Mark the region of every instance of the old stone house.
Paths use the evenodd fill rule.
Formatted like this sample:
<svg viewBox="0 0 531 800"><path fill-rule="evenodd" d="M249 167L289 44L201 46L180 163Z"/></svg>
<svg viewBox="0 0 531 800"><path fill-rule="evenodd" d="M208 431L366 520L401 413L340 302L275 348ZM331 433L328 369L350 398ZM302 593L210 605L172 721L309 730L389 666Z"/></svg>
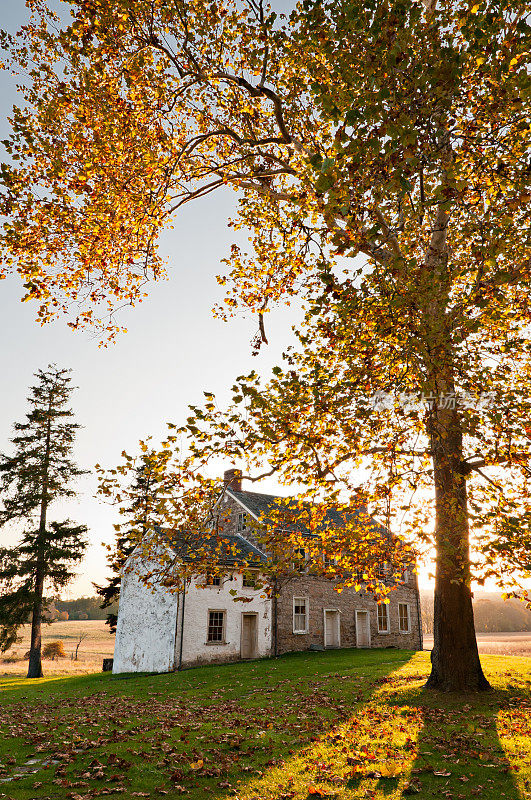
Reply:
<svg viewBox="0 0 531 800"><path fill-rule="evenodd" d="M257 574L269 555L262 551L253 531L252 523L262 522L278 499L271 495L242 490L238 470L228 470L225 474L225 487L221 501L226 522L223 538L226 543L219 576L196 576L187 583L185 590L175 593L161 583L147 587L141 576L150 569L139 554L133 553L123 570L113 666L113 672L166 672L185 667L278 655L290 651L347 647L397 647L414 650L422 648L422 631L418 588L415 572L408 570L390 596L390 604L378 604L367 592L349 587L338 594L331 579L302 570L279 584L271 598L256 583L253 573ZM241 565L243 560L254 568L242 574Z"/></svg>

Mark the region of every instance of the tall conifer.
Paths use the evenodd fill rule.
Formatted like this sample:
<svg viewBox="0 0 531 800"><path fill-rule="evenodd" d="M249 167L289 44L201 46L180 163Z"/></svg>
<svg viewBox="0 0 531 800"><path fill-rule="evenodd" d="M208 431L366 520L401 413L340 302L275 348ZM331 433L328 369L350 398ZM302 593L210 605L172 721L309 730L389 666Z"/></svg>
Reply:
<svg viewBox="0 0 531 800"><path fill-rule="evenodd" d="M42 677L41 652L41 624L46 605L43 595L47 581L56 590L64 587L73 576L72 566L82 559L86 546L86 525L73 525L69 520L48 523L48 509L54 501L76 494L70 487L72 480L83 474L70 457L78 426L73 420L73 414L68 404L73 389L68 370L49 365L47 369L36 372L38 383L32 387L28 400L30 407L26 421L14 424L15 436L10 440L13 446L13 455L0 454L0 528L13 521L23 520L25 528L20 544L13 548L0 548L0 649L5 650L16 640L18 628L31 617L31 637L28 678Z"/></svg>

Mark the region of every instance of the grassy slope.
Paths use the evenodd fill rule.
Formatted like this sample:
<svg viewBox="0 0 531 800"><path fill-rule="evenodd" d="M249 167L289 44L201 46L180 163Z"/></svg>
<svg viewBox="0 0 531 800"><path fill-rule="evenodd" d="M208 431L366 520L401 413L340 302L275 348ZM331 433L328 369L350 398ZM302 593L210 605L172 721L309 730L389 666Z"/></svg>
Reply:
<svg viewBox="0 0 531 800"><path fill-rule="evenodd" d="M345 651L291 655L277 660L187 671L179 674L125 678L102 675L51 678L32 681L0 677L0 798L81 799L105 796L112 798L155 797L220 798L230 795L246 800L334 797L391 799L407 795L429 798L531 798L531 659L484 656L482 660L496 691L481 696L449 697L421 690L429 665L427 653L412 654L393 650Z"/></svg>

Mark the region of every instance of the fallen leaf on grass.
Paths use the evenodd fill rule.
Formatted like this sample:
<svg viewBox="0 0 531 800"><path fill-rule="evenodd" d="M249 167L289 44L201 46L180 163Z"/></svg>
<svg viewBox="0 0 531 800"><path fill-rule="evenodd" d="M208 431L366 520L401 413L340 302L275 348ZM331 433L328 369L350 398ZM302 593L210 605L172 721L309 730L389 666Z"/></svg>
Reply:
<svg viewBox="0 0 531 800"><path fill-rule="evenodd" d="M400 762L391 762L384 763L378 766L377 770L382 778L395 778L401 775L404 771L404 764Z"/></svg>
<svg viewBox="0 0 531 800"><path fill-rule="evenodd" d="M314 797L326 798L330 798L334 797L335 793L330 793L329 791L321 789L320 787L314 785L313 783L308 786L308 795Z"/></svg>

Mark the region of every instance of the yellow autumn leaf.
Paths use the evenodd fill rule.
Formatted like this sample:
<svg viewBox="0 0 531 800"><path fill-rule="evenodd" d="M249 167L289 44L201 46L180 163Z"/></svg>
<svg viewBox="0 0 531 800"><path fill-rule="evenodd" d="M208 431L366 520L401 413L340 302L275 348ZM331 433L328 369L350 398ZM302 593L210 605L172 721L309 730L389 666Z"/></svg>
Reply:
<svg viewBox="0 0 531 800"><path fill-rule="evenodd" d="M383 778L393 778L398 776L402 774L404 770L404 765L402 762L392 761L388 761L378 767L378 771Z"/></svg>

